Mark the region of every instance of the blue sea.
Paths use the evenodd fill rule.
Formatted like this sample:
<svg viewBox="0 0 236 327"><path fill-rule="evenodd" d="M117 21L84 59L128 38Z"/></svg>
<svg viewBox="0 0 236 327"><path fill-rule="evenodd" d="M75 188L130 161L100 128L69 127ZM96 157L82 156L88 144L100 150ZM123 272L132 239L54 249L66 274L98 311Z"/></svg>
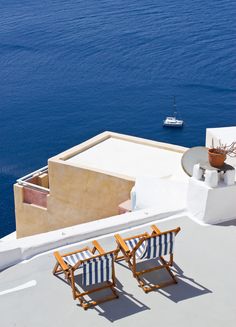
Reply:
<svg viewBox="0 0 236 327"><path fill-rule="evenodd" d="M236 6L234 0L158 0L115 0L55 0L49 1L9 0L0 2L1 29L0 34L0 237L15 230L13 191L12 186L16 179L47 164L48 158L89 138L103 131L108 130L186 146L204 145L206 127L232 126L236 124ZM163 117L172 112L172 100L175 94L179 113L185 121L185 128L178 130L163 129L162 124Z"/></svg>

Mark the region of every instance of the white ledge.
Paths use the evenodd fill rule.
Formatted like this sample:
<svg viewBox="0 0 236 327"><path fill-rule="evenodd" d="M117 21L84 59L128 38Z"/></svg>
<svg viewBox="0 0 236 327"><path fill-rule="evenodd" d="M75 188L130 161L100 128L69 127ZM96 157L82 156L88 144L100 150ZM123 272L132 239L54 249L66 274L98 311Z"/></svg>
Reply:
<svg viewBox="0 0 236 327"><path fill-rule="evenodd" d="M121 230L144 224L156 220L163 219L176 214L182 214L185 210L180 210L169 212L164 212L157 209L146 209L137 211L94 221L62 229L19 239L0 239L0 270L2 270L18 263L24 260L29 259L38 254L63 246L87 240L87 239L94 238Z"/></svg>

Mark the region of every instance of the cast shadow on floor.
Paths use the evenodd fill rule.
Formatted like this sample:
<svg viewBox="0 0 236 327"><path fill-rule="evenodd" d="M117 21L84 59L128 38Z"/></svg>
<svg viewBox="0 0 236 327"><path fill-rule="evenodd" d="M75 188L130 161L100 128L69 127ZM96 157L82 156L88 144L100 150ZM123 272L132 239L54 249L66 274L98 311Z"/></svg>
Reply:
<svg viewBox="0 0 236 327"><path fill-rule="evenodd" d="M159 293L174 302L177 303L181 301L204 295L212 292L211 290L204 286L199 283L192 278L184 275L184 273L178 265L174 263L173 268L172 266L172 271L176 277L178 283L162 288L154 290L153 292ZM151 286L162 282L171 280L170 276L164 268L160 270L145 274L143 279L147 285ZM147 269L147 265L148 266L152 267L154 260L150 260L149 262L143 262L136 266L141 270L144 268ZM126 263L120 261L118 264L128 269L129 269ZM130 270L130 275L132 278L132 274Z"/></svg>

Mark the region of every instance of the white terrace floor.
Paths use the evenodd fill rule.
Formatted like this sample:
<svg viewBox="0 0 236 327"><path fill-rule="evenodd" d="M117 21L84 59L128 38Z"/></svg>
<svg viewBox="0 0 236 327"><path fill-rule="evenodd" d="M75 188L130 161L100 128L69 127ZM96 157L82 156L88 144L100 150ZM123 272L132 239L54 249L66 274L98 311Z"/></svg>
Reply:
<svg viewBox="0 0 236 327"><path fill-rule="evenodd" d="M114 326L143 326L149 324L154 326L223 327L234 327L236 320L236 284L235 280L236 272L236 220L223 225L207 226L198 225L187 217L180 217L172 220L158 222L158 226L162 230L180 226L182 230L176 239L175 258L176 265L174 267L178 276L179 283L161 290L145 294L138 286L125 264L116 264L117 285L119 290L120 298L85 311L72 298L70 287L64 282L51 274L54 263L53 253L46 253L25 263L19 264L3 271L0 275L0 300L1 326L38 327L55 326L59 327L72 326L110 326L112 322ZM111 235L99 240L106 249L111 249L116 245ZM142 226L124 233L126 234L137 233L148 229L148 226ZM13 288L23 285L30 286L29 281L33 286L16 291ZM66 252L76 247L68 247L62 250Z"/></svg>

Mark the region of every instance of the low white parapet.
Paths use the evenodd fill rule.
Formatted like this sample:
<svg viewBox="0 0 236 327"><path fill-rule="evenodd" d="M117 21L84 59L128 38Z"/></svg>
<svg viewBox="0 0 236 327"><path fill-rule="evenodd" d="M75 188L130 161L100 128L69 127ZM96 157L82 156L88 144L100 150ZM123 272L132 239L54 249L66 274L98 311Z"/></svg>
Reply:
<svg viewBox="0 0 236 327"><path fill-rule="evenodd" d="M174 211L170 212L153 209L142 210L133 212L107 218L70 227L58 230L23 238L11 240L7 239L0 239L0 271L8 267L30 258L41 253L63 246L84 241L88 239L94 238L111 233L115 232L160 219L165 218L174 214L180 213L182 211Z"/></svg>

